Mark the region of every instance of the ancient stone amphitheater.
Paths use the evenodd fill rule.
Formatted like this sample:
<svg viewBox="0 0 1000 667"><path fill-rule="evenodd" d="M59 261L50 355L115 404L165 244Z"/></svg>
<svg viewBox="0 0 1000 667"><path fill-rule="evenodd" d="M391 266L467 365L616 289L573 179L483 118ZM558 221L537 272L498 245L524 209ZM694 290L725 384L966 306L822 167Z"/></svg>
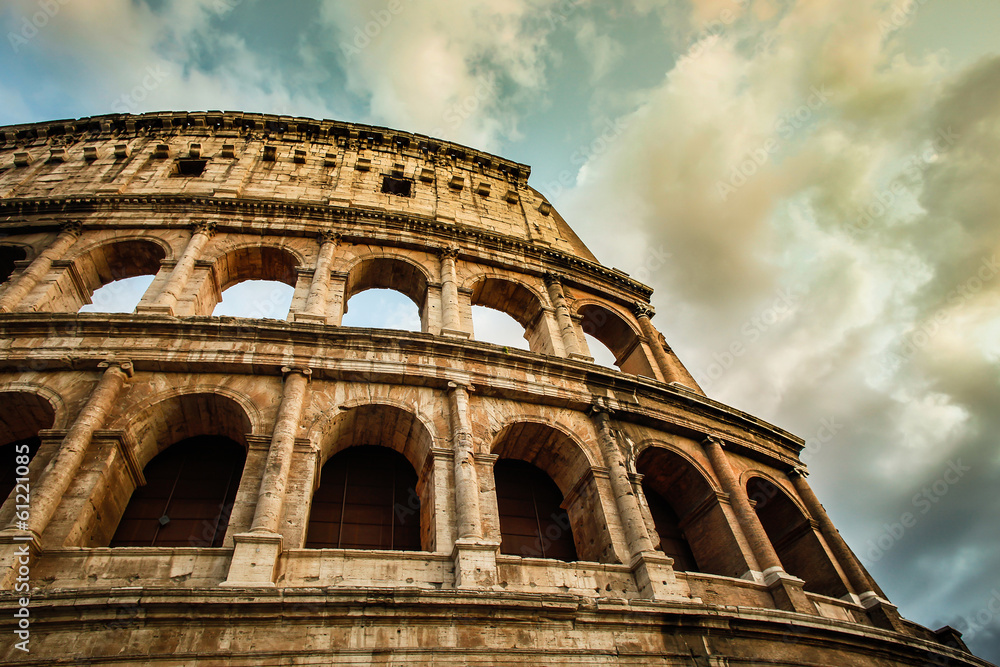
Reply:
<svg viewBox="0 0 1000 667"><path fill-rule="evenodd" d="M981 665L950 628L933 631L901 618L844 542L806 482L799 437L706 397L651 322L650 289L621 272L603 267L542 195L527 185L528 166L433 138L371 126L231 112L105 116L0 128L0 387L2 615L5 663L121 665ZM420 332L341 326L350 297L372 288L397 290L419 307ZM281 281L295 290L285 319L212 317L224 289L246 280ZM523 326L530 352L476 340L471 315L473 305L502 310ZM133 313L78 312L104 284L141 275L155 276ZM594 341L613 352L618 370L592 363Z"/></svg>

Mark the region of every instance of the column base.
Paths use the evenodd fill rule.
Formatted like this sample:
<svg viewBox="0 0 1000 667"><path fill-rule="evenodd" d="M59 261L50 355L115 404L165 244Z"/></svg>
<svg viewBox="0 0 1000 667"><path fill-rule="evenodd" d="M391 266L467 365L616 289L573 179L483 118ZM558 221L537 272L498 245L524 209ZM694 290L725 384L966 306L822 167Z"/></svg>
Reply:
<svg viewBox="0 0 1000 667"><path fill-rule="evenodd" d="M278 560L282 550L282 535L271 533L242 533L233 536L235 547L227 579L219 585L226 587L274 587L277 570Z"/></svg>
<svg viewBox="0 0 1000 667"><path fill-rule="evenodd" d="M326 325L329 319L324 315L318 315L303 313L292 313L292 322L299 322Z"/></svg>
<svg viewBox="0 0 1000 667"><path fill-rule="evenodd" d="M901 633L906 632L901 617L896 606L887 600L880 597L873 591L868 591L858 596L861 604L865 609L869 618L877 627Z"/></svg>
<svg viewBox="0 0 1000 667"><path fill-rule="evenodd" d="M170 306L150 305L140 305L136 307L136 314L160 315L165 316L174 316L173 310Z"/></svg>
<svg viewBox="0 0 1000 667"><path fill-rule="evenodd" d="M785 572L780 567L772 567L763 572L764 582L771 594L778 609L813 615L819 615L815 606L804 593L804 581Z"/></svg>
<svg viewBox="0 0 1000 667"><path fill-rule="evenodd" d="M31 533L19 530L8 530L0 532L0 590L16 590L16 585L26 582L30 585L30 568L35 562L41 550L38 537ZM23 565L29 569L27 576L23 576L20 569Z"/></svg>
<svg viewBox="0 0 1000 667"><path fill-rule="evenodd" d="M446 336L465 339L470 339L472 335L468 332L443 328L441 331L441 335Z"/></svg>
<svg viewBox="0 0 1000 667"><path fill-rule="evenodd" d="M677 581L673 567L673 558L657 552L643 552L634 556L630 563L630 568L642 598L660 601L678 601L700 603L700 598L692 598L686 586Z"/></svg>
<svg viewBox="0 0 1000 667"><path fill-rule="evenodd" d="M499 546L498 542L465 538L460 538L456 541L452 554L455 576L455 587L461 589L492 589L497 583L498 578L497 571L496 557Z"/></svg>
<svg viewBox="0 0 1000 667"><path fill-rule="evenodd" d="M569 359L581 361L589 363L594 363L594 357L578 353L569 353Z"/></svg>

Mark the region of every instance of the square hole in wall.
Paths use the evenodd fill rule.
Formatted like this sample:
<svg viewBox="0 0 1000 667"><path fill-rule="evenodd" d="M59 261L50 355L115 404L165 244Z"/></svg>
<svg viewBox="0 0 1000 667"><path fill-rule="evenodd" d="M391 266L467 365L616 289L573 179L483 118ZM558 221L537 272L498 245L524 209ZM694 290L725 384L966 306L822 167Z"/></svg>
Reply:
<svg viewBox="0 0 1000 667"><path fill-rule="evenodd" d="M178 159L176 163L175 171L173 175L178 176L201 176L203 173L208 160L205 159Z"/></svg>
<svg viewBox="0 0 1000 667"><path fill-rule="evenodd" d="M412 181L404 178L397 178L390 176L383 176L382 192L385 193L408 197L412 197Z"/></svg>

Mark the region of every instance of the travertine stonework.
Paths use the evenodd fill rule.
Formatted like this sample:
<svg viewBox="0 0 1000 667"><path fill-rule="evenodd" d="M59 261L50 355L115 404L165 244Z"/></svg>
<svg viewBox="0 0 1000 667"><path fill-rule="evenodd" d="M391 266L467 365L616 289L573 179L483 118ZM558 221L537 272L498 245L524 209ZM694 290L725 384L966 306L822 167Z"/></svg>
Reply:
<svg viewBox="0 0 1000 667"><path fill-rule="evenodd" d="M600 264L543 196L527 185L528 166L435 139L377 127L254 114L211 112L109 116L0 128L0 262L10 274L0 291L0 444L38 435L42 444L30 463L30 511L24 521L13 493L0 508L4 661L20 664L300 665L981 665L950 628L934 632L901 618L833 527L805 480L801 438L706 397L651 323L650 288ZM201 434L224 435L246 447L247 457L222 547L108 547L147 463L174 442ZM380 444L403 454L418 476L421 551L305 549L310 503L326 460L355 444ZM562 494L579 560L571 562L503 554L493 465L504 457L531 462L550 476ZM371 287L397 289L418 304L422 333L340 327L348 298ZM211 317L224 289L247 279L280 280L295 289L286 321ZM80 313L96 288L115 280L145 274L156 276L133 314ZM701 571L680 571L664 552L644 487L668 501ZM524 326L530 353L476 341L472 305L502 309ZM18 572L30 568L30 653L15 648ZM612 349L620 372L593 364L585 331Z"/></svg>

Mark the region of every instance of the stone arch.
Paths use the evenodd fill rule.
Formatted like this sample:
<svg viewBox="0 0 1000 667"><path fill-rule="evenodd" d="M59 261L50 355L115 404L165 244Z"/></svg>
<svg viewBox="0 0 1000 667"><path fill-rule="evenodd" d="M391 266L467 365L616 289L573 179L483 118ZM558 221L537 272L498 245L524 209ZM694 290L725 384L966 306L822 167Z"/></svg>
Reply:
<svg viewBox="0 0 1000 667"><path fill-rule="evenodd" d="M471 283L471 305L488 307L505 313L510 316L525 329L524 337L527 341L532 352L544 354L555 354L550 332L546 318L546 302L538 292L521 282L510 278L491 274L477 276Z"/></svg>
<svg viewBox="0 0 1000 667"><path fill-rule="evenodd" d="M823 542L818 535L811 519L798 502L773 479L760 472L754 471L744 476L745 488L768 538L771 542L785 571L805 581L804 590L838 598L849 593L843 577Z"/></svg>
<svg viewBox="0 0 1000 667"><path fill-rule="evenodd" d="M247 447L247 435L254 432L255 426L250 413L245 408L249 400L223 388L205 386L178 389L152 397L126 413L133 416L122 427L133 444L136 461L140 467L144 466L153 458L169 446L184 439L207 434L223 436ZM115 423L126 421L124 416Z"/></svg>
<svg viewBox="0 0 1000 667"><path fill-rule="evenodd" d="M96 290L110 283L143 275L154 275L160 270L161 262L169 256L170 247L160 239L152 236L129 236L100 241L89 245L71 257L74 271L63 271L56 282L56 292L46 308L53 310L75 312L88 303Z"/></svg>
<svg viewBox="0 0 1000 667"><path fill-rule="evenodd" d="M659 541L657 548L675 558L675 568L681 571L694 571L738 578L750 568L742 557L739 542L720 499L721 493L714 479L706 470L680 449L658 441L645 443L636 459L636 472L642 475L642 489Z"/></svg>
<svg viewBox="0 0 1000 667"><path fill-rule="evenodd" d="M38 451L41 443L39 436L40 430L54 428L57 418L57 406L37 387L22 385L16 388L10 385L0 386L0 504L4 504L15 487L18 468L24 466L24 458L19 466L17 456L27 456L30 463ZM10 511L3 511L2 515L4 527L10 519ZM14 510L11 506L5 510Z"/></svg>
<svg viewBox="0 0 1000 667"><path fill-rule="evenodd" d="M137 416L151 413L155 406L165 401L191 394L216 395L226 398L237 404L247 418L249 426L245 434L259 434L264 430L263 417L260 411L249 396L225 386L210 384L198 384L176 387L159 392L121 410L117 416L109 423L108 428L115 430L126 430L136 423Z"/></svg>
<svg viewBox="0 0 1000 667"><path fill-rule="evenodd" d="M412 516L419 519L419 539L422 549L430 550L434 540L434 522L445 519L434 513L434 484L431 479L433 458L431 454L435 438L427 424L411 409L398 402L384 400L379 402L359 401L339 407L328 418L317 421L310 433L311 437L319 446L321 471L313 491L312 499L325 499L324 477L332 484L344 484L345 494L347 482L336 477L338 463L364 451L369 469L372 459L380 457L379 448L391 451L380 456L389 468L408 474L405 467L393 462L397 454L401 456L411 470L415 481L410 492L392 500L392 518L405 524ZM319 520L313 512L311 498L309 517L310 525ZM358 448L358 452L346 453L353 448ZM307 536L307 543L316 541Z"/></svg>
<svg viewBox="0 0 1000 667"><path fill-rule="evenodd" d="M229 452L226 457L238 456L225 471L233 476L227 481L227 492L207 505L193 498L197 521L218 522L224 510L228 526L228 509L224 498L232 499L240 482L248 445L247 436L254 427L241 402L231 397L232 393L213 386L179 388L158 394L127 410L109 426L120 432L125 456L115 453L89 492L91 504L104 510L84 517L80 528L88 542L106 545L112 542L121 521L138 519L144 521L152 518L132 506L133 497L141 504L149 493L160 500L174 496L159 494L154 484L147 489L145 474L152 464L154 479L164 459L170 459L174 445L181 445L186 463L181 465L189 469L198 462L203 452L210 453L220 448ZM126 537L119 534L114 543L120 546L133 543ZM219 546L214 539L205 544L192 542L191 546ZM205 484L214 484L214 477L207 476ZM174 473L178 484L182 479L179 471Z"/></svg>
<svg viewBox="0 0 1000 667"><path fill-rule="evenodd" d="M347 313L348 303L353 296L370 289L389 289L405 295L417 306L422 325L422 330L427 331L427 297L430 274L424 266L408 257L394 254L368 254L356 259L347 269L347 277L344 296L344 313Z"/></svg>
<svg viewBox="0 0 1000 667"><path fill-rule="evenodd" d="M562 495L561 507L566 511L575 549L578 559L588 561L614 562L615 556L598 480L594 474L595 464L591 459L588 450L572 433L557 425L537 418L521 416L508 421L494 436L491 451L501 459L510 459L530 464L549 477ZM501 488L497 488L498 498L510 494ZM501 535L505 518L499 515Z"/></svg>
<svg viewBox="0 0 1000 667"><path fill-rule="evenodd" d="M0 393L25 394L33 394L50 406L54 416L50 428L61 429L68 427L68 417L65 402L59 393L48 387L43 385L25 382L0 383Z"/></svg>
<svg viewBox="0 0 1000 667"><path fill-rule="evenodd" d="M221 300L223 292L236 284L250 280L255 280L279 282L295 289L298 276L297 270L303 263L302 255L287 247L275 244L257 242L228 246L225 250L207 259L212 262L212 272L199 291L198 298L198 315L210 315Z"/></svg>
<svg viewBox="0 0 1000 667"><path fill-rule="evenodd" d="M590 452L571 431L562 426L537 417L521 415L510 419L497 431L492 440L491 451L502 458L512 458L529 462L547 473L559 487L565 496L594 468L601 464L593 460Z"/></svg>
<svg viewBox="0 0 1000 667"><path fill-rule="evenodd" d="M418 472L425 466L436 439L433 427L427 419L402 402L382 398L375 400L359 399L343 404L316 421L310 431L310 439L320 447L320 464L325 463L330 457L348 447L363 444L380 444L401 453Z"/></svg>
<svg viewBox="0 0 1000 667"><path fill-rule="evenodd" d="M585 301L576 303L576 313L580 317L583 332L592 336L608 348L615 357L615 363L622 372L654 378L656 377L651 364L642 345L642 339L639 331L628 319L604 304L592 301Z"/></svg>

